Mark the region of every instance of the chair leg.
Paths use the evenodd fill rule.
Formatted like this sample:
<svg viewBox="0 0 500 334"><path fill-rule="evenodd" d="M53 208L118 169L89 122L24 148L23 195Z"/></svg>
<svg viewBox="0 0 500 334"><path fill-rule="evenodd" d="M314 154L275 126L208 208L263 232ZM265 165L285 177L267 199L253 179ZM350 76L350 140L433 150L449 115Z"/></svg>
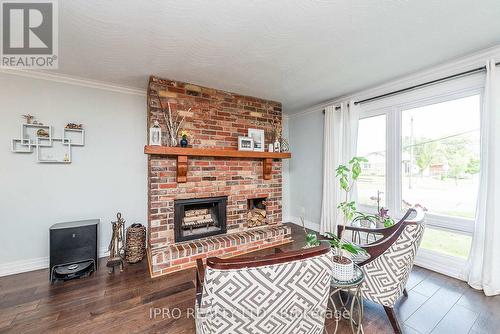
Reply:
<svg viewBox="0 0 500 334"><path fill-rule="evenodd" d="M401 334L402 332L398 321L394 312L394 309L390 307L384 306L384 309L390 321L393 328L395 334Z"/></svg>
<svg viewBox="0 0 500 334"><path fill-rule="evenodd" d="M408 293L406 289L406 287L403 291L403 295L406 297L408 297Z"/></svg>

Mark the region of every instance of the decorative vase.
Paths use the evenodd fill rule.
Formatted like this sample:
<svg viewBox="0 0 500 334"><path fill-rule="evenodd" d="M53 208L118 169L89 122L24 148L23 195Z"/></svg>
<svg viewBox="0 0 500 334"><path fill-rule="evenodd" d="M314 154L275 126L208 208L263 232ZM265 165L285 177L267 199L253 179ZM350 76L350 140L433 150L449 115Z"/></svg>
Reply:
<svg viewBox="0 0 500 334"><path fill-rule="evenodd" d="M277 139L274 143L274 152L280 152L281 150L280 143Z"/></svg>
<svg viewBox="0 0 500 334"><path fill-rule="evenodd" d="M343 281L348 281L352 279L354 275L354 264L352 260L347 257L343 256L337 256L335 255L333 259L333 276L336 280Z"/></svg>
<svg viewBox="0 0 500 334"><path fill-rule="evenodd" d="M180 141L180 146L183 147L187 147L188 143L188 141L186 137L182 137L182 139Z"/></svg>

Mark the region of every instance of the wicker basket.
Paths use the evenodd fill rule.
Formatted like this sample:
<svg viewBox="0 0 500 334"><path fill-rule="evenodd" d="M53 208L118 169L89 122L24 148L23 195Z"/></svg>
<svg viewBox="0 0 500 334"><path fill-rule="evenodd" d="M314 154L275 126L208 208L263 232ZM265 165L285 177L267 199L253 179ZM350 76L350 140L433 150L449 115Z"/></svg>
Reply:
<svg viewBox="0 0 500 334"><path fill-rule="evenodd" d="M139 224L133 224L127 228L126 235L126 243L125 260L129 263L136 263L141 261L144 257L146 253L146 229L143 225Z"/></svg>
<svg viewBox="0 0 500 334"><path fill-rule="evenodd" d="M354 263L351 259L347 258L350 262L348 264L344 264L336 262L334 257L333 266L333 276L336 280L341 281L348 281L352 279L354 275Z"/></svg>

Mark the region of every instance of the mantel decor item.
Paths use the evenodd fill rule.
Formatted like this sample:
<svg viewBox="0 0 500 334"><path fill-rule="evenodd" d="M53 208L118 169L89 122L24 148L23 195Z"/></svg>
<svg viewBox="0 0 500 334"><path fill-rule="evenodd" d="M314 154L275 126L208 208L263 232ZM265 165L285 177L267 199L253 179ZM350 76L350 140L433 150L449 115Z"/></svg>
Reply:
<svg viewBox="0 0 500 334"><path fill-rule="evenodd" d="M162 141L161 138L162 138L161 129L158 121L154 121L153 126L150 128L149 145L156 146L161 146Z"/></svg>
<svg viewBox="0 0 500 334"><path fill-rule="evenodd" d="M180 146L183 147L187 147L188 145L188 140L189 132L187 130L183 130L181 131L181 135Z"/></svg>
<svg viewBox="0 0 500 334"><path fill-rule="evenodd" d="M249 128L248 131L248 137L252 138L253 140L253 150L256 151L264 152L265 142L265 133L263 129L255 129Z"/></svg>
<svg viewBox="0 0 500 334"><path fill-rule="evenodd" d="M273 145L274 152L281 152L281 144L279 140L275 140L275 141Z"/></svg>
<svg viewBox="0 0 500 334"><path fill-rule="evenodd" d="M280 148L281 152L285 153L290 151L290 147L288 142L285 138L281 137L280 144Z"/></svg>
<svg viewBox="0 0 500 334"><path fill-rule="evenodd" d="M177 142L178 134L180 128L184 122L185 116L181 117L178 111L174 112L172 110L170 102L167 102L167 110L164 106L161 99L159 99L160 110L161 110L164 116L168 134L169 135L168 146L173 146L171 147L177 146ZM192 109L190 108L186 111L188 112Z"/></svg>
<svg viewBox="0 0 500 334"><path fill-rule="evenodd" d="M122 218L121 213L117 213L117 221L111 222L112 228L112 237L108 249L110 253L109 258L106 265L109 269L109 273L113 273L116 266L119 266L121 272L123 269L123 260L122 258L124 254L124 230L125 220Z"/></svg>
<svg viewBox="0 0 500 334"><path fill-rule="evenodd" d="M126 239L125 260L129 263L133 264L139 262L143 259L146 254L146 227L141 224L136 223L128 227L126 231Z"/></svg>
<svg viewBox="0 0 500 334"><path fill-rule="evenodd" d="M241 151L253 151L254 149L254 143L253 139L249 137L239 136L238 139L238 150Z"/></svg>

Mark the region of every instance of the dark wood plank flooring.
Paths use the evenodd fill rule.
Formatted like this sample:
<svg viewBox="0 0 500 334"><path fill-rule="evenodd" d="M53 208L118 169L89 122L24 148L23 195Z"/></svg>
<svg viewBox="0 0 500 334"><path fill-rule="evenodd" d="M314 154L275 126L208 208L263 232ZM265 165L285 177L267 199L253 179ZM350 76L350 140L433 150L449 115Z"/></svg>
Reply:
<svg viewBox="0 0 500 334"><path fill-rule="evenodd" d="M47 269L0 278L0 333L118 333L194 333L194 321L191 310L194 304L195 288L194 282L195 276L193 269L154 279L150 279L146 262L126 266L125 272L109 275L102 259L99 271L89 278L70 281L61 284L49 285ZM397 313L406 333L500 333L500 296L486 298L482 292L474 290L465 283L415 266L408 283L409 297L398 301ZM382 307L367 301L365 305L364 333L391 333L392 329ZM303 240L302 229L292 225L295 240ZM350 333L345 321L340 323L338 333ZM327 330L332 334L335 327L334 320L327 320ZM285 247L291 249L301 248L303 242L295 242ZM155 316L155 310L162 313Z"/></svg>

